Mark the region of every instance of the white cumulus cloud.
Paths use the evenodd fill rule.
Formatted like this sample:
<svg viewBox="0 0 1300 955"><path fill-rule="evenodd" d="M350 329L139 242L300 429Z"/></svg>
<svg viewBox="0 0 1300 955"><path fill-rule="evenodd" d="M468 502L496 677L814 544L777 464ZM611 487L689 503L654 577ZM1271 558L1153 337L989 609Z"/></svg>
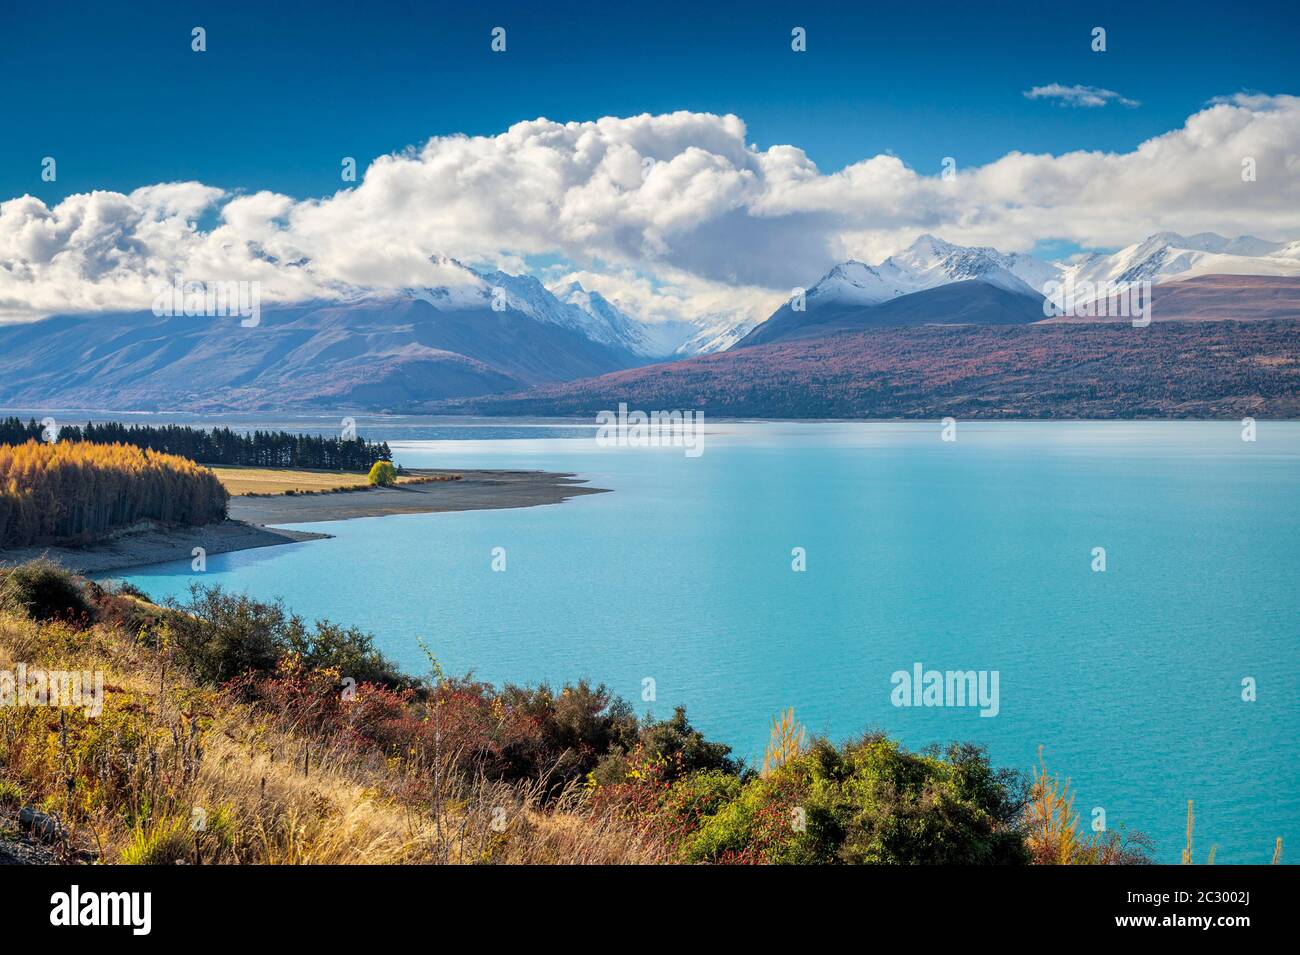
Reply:
<svg viewBox="0 0 1300 955"><path fill-rule="evenodd" d="M1288 241L1300 237L1300 97L1241 94L1205 105L1181 126L1120 152L1078 150L1057 154L1010 153L981 166L963 166L955 143L956 175L912 168L893 155L874 155L832 173L820 170L797 145L752 146L740 117L687 112L563 123L540 119L522 122L495 136L443 136L373 161L358 184L323 199L302 200L269 192L237 194L196 183L165 183L132 191L73 195L50 207L30 195L0 202L0 319L34 318L56 312L147 308L155 285L180 275L195 281L259 280L266 300L342 297L362 289L466 283L473 280L446 258L516 269L533 256L555 261L653 319L761 311L847 257L875 262L927 231L954 242L1026 251L1042 240L1065 240L1087 247L1123 246L1158 231L1244 233ZM1240 174L1248 159L1257 173L1253 182Z"/></svg>

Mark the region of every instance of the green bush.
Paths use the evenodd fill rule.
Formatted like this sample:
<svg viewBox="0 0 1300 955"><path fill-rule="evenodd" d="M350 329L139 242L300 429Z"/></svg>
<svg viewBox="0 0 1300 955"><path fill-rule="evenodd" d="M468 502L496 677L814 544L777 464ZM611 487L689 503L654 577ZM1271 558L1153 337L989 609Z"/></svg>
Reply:
<svg viewBox="0 0 1300 955"><path fill-rule="evenodd" d="M1029 861L1019 820L1024 803L1025 785L1022 774L992 769L982 748L963 744L911 754L884 736L872 735L839 748L818 740L809 751L765 777L749 779L734 798L703 819L696 833L684 842L685 861L748 861L778 863L960 864L1022 864Z"/></svg>
<svg viewBox="0 0 1300 955"><path fill-rule="evenodd" d="M581 679L555 692L549 686L525 687L508 684L494 697L501 708L510 713L515 724L530 728L504 749L507 779L546 778L551 790L582 778L609 752L624 752L636 743L639 722L627 701L615 696L603 685L593 686Z"/></svg>
<svg viewBox="0 0 1300 955"><path fill-rule="evenodd" d="M640 731L639 742L648 754L661 757L679 763L681 772L689 774L698 771L720 771L735 774L740 771L740 764L730 756L730 747L725 744L708 741L701 733L692 727L687 719L685 707L677 706L671 719L659 722L647 721Z"/></svg>
<svg viewBox="0 0 1300 955"><path fill-rule="evenodd" d="M287 611L281 602L260 602L247 596L227 593L218 586L205 587L191 584L188 602L169 602L171 608L178 611L170 622L171 638L181 663L200 682L222 683L249 672L270 674L288 654L298 654L307 667L315 669L331 668L359 683L377 683L389 686L406 685L409 681L373 647L373 637L356 628L347 628L319 620L310 630L302 618Z"/></svg>
<svg viewBox="0 0 1300 955"><path fill-rule="evenodd" d="M127 581L118 581L112 592L118 595L133 597L137 599L152 602L152 598L139 587Z"/></svg>
<svg viewBox="0 0 1300 955"><path fill-rule="evenodd" d="M77 578L54 562L46 559L38 559L27 562L7 571L0 571L0 605L23 613L40 622L58 619L67 620L88 619L93 616L93 609Z"/></svg>
<svg viewBox="0 0 1300 955"><path fill-rule="evenodd" d="M742 793L743 785L739 776L720 770L705 770L690 774L678 780L661 796L655 812L656 820L670 842L679 848L699 830L703 821L718 814L738 800ZM695 849L696 854L701 857L707 854Z"/></svg>
<svg viewBox="0 0 1300 955"><path fill-rule="evenodd" d="M360 683L374 683L392 687L406 685L411 681L399 671L397 667L374 648L372 635L354 627L344 627L325 620L315 622L310 632L303 626L300 618L293 616L284 632L285 643L288 650L301 656L307 666L314 669L334 669L343 677L349 677Z"/></svg>

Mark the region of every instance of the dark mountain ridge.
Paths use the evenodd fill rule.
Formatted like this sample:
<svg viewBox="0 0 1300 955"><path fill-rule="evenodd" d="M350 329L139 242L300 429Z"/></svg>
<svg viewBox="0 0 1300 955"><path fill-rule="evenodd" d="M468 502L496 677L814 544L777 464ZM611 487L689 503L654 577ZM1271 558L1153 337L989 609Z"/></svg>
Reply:
<svg viewBox="0 0 1300 955"><path fill-rule="evenodd" d="M395 297L348 304L322 303L264 308L258 326L244 328L236 317L160 317L148 312L56 316L39 322L0 327L0 404L12 406L100 408L114 410L328 407L396 408L417 401L509 391L631 367L643 361L625 350L593 341L576 330L538 320L513 308L497 311L487 308L440 309L421 299Z"/></svg>
<svg viewBox="0 0 1300 955"><path fill-rule="evenodd" d="M1044 319L1043 298L1013 291L979 280L963 280L905 295L874 305L849 305L833 302L822 305L810 298L806 311L796 311L787 303L738 343L737 348L820 337L846 331L931 324L967 324L990 325L1026 324Z"/></svg>

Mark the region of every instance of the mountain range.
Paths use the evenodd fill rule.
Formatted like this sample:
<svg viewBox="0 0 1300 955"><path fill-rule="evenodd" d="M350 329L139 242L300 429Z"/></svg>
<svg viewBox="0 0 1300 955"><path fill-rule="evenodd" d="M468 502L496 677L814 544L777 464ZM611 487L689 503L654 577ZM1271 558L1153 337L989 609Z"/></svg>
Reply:
<svg viewBox="0 0 1300 955"><path fill-rule="evenodd" d="M637 369L636 381L655 374L685 380L681 369L723 371L737 354L775 344L793 345L870 331L904 347L894 330L931 327L1016 326L1092 323L1098 319L1045 318L1042 295L1050 282L1153 282L1155 321L1300 320L1300 242L1160 233L1114 253L1085 255L1066 262L1047 262L1026 254L955 245L928 235L874 266L851 260L833 267L806 291L800 309L789 300L758 326L720 313L683 321L646 323L576 281L547 287L535 276L465 269L472 279L462 285L363 293L348 301L325 301L263 307L260 325L245 329L237 319L157 316L148 311L53 316L35 323L0 326L0 404L12 407L217 410L319 407L398 411L434 409L498 394L556 394L573 381L579 392L601 376ZM919 335L916 347L939 348L943 338ZM828 361L838 351L818 348L813 353ZM860 350L876 343L870 337L853 339ZM977 345L996 339L954 337ZM779 361L796 360L787 349Z"/></svg>
<svg viewBox="0 0 1300 955"><path fill-rule="evenodd" d="M806 292L802 302L789 300L738 344L743 347L812 337L859 328L930 324L1025 324L1048 319L1042 303L1053 282L1074 285L1149 281L1155 286L1212 275L1261 276L1279 280L1268 287L1285 289L1300 281L1300 242L1270 242L1248 236L1230 240L1209 232L1187 237L1165 231L1111 254L1093 253L1068 262L1046 262L1021 253L1002 253L995 249L953 245L925 234L907 249L873 266L852 260L835 266ZM1202 309L1191 292L1183 292L1176 310L1153 308L1155 320L1179 320ZM1251 286L1238 285L1237 302L1245 313L1258 309ZM1291 301L1293 290L1282 294Z"/></svg>
<svg viewBox="0 0 1300 955"><path fill-rule="evenodd" d="M180 408L199 410L316 407L396 409L427 400L520 390L643 364L663 357L699 354L729 346L743 332L710 316L697 322L639 323L596 292L572 282L550 291L534 276L474 271L475 283L361 295L348 302L327 301L264 307L256 327L245 327L235 318L160 316L144 311L54 316L34 323L0 326L0 404L14 406L141 410Z"/></svg>

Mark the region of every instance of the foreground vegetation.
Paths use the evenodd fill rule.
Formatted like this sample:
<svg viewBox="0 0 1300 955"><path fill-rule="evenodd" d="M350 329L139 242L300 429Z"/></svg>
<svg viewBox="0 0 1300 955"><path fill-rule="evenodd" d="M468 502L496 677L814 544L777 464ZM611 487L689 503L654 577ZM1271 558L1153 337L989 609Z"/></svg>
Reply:
<svg viewBox="0 0 1300 955"><path fill-rule="evenodd" d="M369 634L323 622L310 625L283 607L197 586L183 603L159 608L128 587L112 593L39 561L0 575L0 669L103 670L106 690L102 714L88 717L80 708L0 707L0 844L24 807L51 821L45 839L60 858L71 861L246 863L542 862L547 863L1122 863L1146 861L1140 840L1080 834L1067 786L1044 771L1033 778L991 767L980 748L957 744L913 754L878 733L839 746L806 737L790 712L774 723L765 765L756 772L695 730L681 708L668 719L642 718L603 688L581 682L559 689L492 686L443 674L432 656L428 678L412 681L376 652Z"/></svg>
<svg viewBox="0 0 1300 955"><path fill-rule="evenodd" d="M0 549L38 544L86 543L145 520L175 525L200 525L225 518L228 494L211 472L184 458L121 444L103 445L81 442L44 443L33 440L19 446L0 445Z"/></svg>
<svg viewBox="0 0 1300 955"><path fill-rule="evenodd" d="M363 439L258 430L246 434L226 428L204 429L178 425L157 426L111 422L88 422L85 426L68 425L58 428L58 438L63 441L129 445L147 450L179 455L204 464L336 470L366 472L376 461L392 459L387 442L373 443ZM25 422L13 416L0 420L0 444L16 444L45 439L47 430L35 419Z"/></svg>

